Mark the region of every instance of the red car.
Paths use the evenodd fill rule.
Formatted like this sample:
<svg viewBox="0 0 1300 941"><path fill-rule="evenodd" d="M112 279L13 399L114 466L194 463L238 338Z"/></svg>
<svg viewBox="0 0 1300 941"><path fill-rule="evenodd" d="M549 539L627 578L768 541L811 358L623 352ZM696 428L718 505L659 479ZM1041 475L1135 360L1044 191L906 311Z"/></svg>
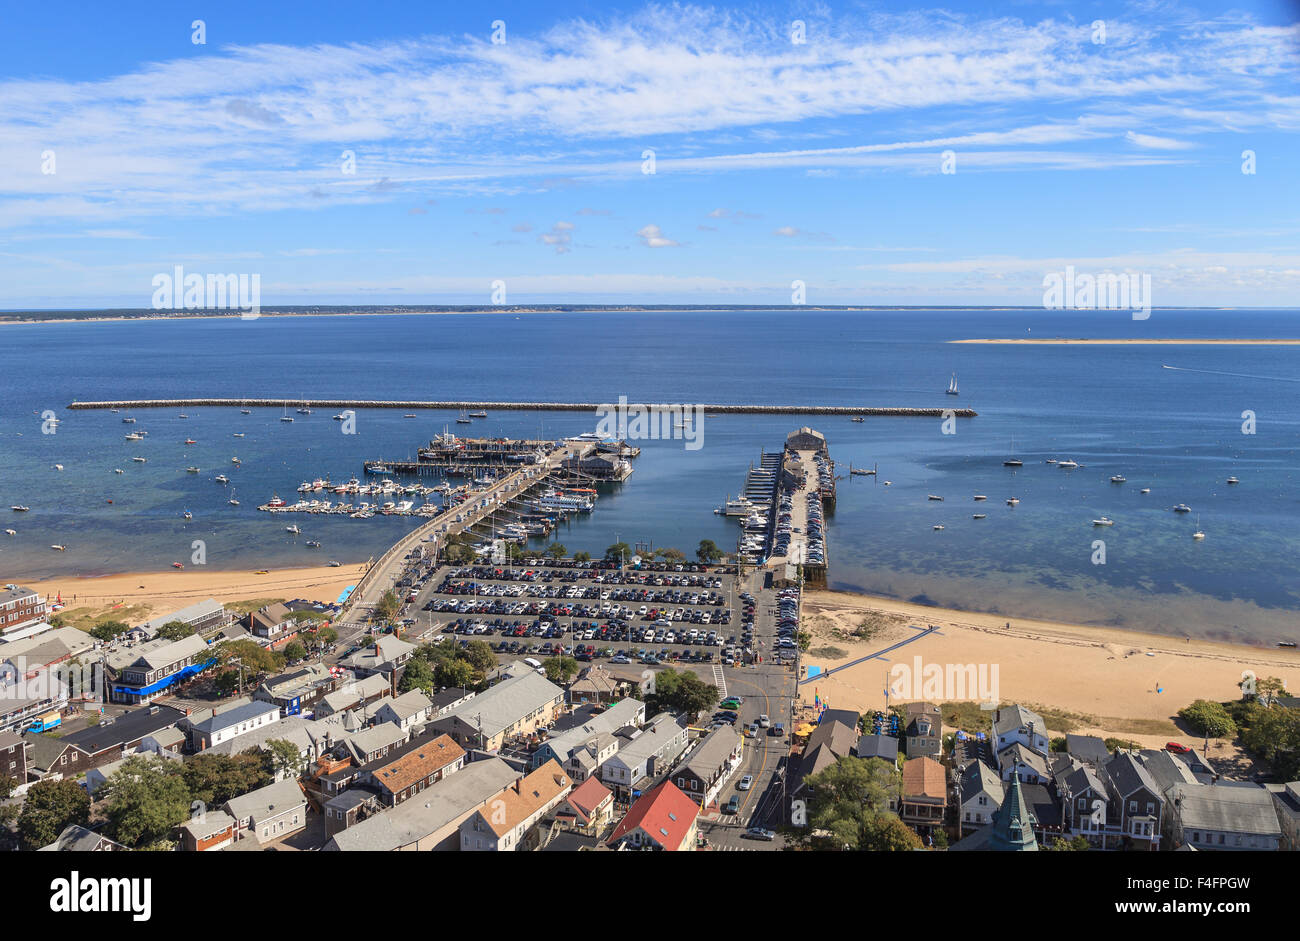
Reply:
<svg viewBox="0 0 1300 941"><path fill-rule="evenodd" d="M1167 751L1178 753L1188 753L1192 751L1192 749L1186 746L1176 742L1168 742L1165 747Z"/></svg>

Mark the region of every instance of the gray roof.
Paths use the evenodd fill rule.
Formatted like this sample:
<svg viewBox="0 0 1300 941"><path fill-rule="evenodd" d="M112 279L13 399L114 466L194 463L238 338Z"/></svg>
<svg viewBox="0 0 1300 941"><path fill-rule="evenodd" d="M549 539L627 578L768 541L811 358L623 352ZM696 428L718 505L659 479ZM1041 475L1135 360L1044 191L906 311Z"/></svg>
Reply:
<svg viewBox="0 0 1300 941"><path fill-rule="evenodd" d="M995 713L993 727L995 734L999 736L1015 732L1032 724L1037 734L1046 735L1047 727L1044 721L1036 712L1017 704L999 707Z"/></svg>
<svg viewBox="0 0 1300 941"><path fill-rule="evenodd" d="M216 714L193 726L196 731L211 734L217 731L227 729L262 715L271 714L279 717L279 707L273 703L257 700L242 705L234 709Z"/></svg>
<svg viewBox="0 0 1300 941"><path fill-rule="evenodd" d="M1004 769L1018 764L1030 768L1043 778L1049 775L1046 759L1033 750L1018 742L1000 751L998 758L999 766Z"/></svg>
<svg viewBox="0 0 1300 941"><path fill-rule="evenodd" d="M487 738L495 736L524 717L563 697L563 690L531 669L512 676L449 711L431 723L435 727L447 730L454 728L456 719L479 731Z"/></svg>
<svg viewBox="0 0 1300 941"><path fill-rule="evenodd" d="M628 767L634 768L649 757L659 755L668 743L685 731L685 727L674 716L665 712L655 716L641 733L623 745L615 757Z"/></svg>
<svg viewBox="0 0 1300 941"><path fill-rule="evenodd" d="M237 819L251 818L254 823L271 816L278 815L293 806L305 803L306 799L301 788L295 780L286 779L255 790L226 802L224 809Z"/></svg>
<svg viewBox="0 0 1300 941"><path fill-rule="evenodd" d="M391 634L382 636L373 643L349 656L342 662L346 666L369 670L375 670L404 656L413 652L417 647Z"/></svg>
<svg viewBox="0 0 1300 941"><path fill-rule="evenodd" d="M677 770L691 772L701 779L707 781L720 769L742 740L739 732L730 724L725 723L712 731L700 741Z"/></svg>
<svg viewBox="0 0 1300 941"><path fill-rule="evenodd" d="M898 739L892 735L874 734L868 733L860 735L855 751L856 756L863 759L875 757L894 762L898 760Z"/></svg>
<svg viewBox="0 0 1300 941"><path fill-rule="evenodd" d="M563 764L574 751L593 739L599 739L632 722L643 713L644 704L637 700L631 698L622 700L600 714L590 717L582 724L550 737L544 742Z"/></svg>
<svg viewBox="0 0 1300 941"><path fill-rule="evenodd" d="M1139 754L1144 767L1156 784L1161 794L1167 796L1167 792L1174 784L1198 784L1197 778L1186 764L1167 751L1163 750L1144 750Z"/></svg>
<svg viewBox="0 0 1300 941"><path fill-rule="evenodd" d="M1170 798L1177 806L1177 813L1185 830L1190 829L1280 837L1281 831L1272 796L1268 790L1253 783L1221 781L1217 784L1201 785L1175 784L1170 791Z"/></svg>
<svg viewBox="0 0 1300 941"><path fill-rule="evenodd" d="M1082 765L1067 775L1065 779L1067 794L1062 796L1075 797L1090 789L1100 799L1109 800L1110 794L1104 783L1091 766Z"/></svg>
<svg viewBox="0 0 1300 941"><path fill-rule="evenodd" d="M409 735L394 722L381 722L376 725L353 734L348 741L347 746L359 761L373 751L405 741Z"/></svg>
<svg viewBox="0 0 1300 941"><path fill-rule="evenodd" d="M394 699L381 703L379 707L386 707L403 720L407 719L431 707L431 700L421 689L414 689Z"/></svg>
<svg viewBox="0 0 1300 941"><path fill-rule="evenodd" d="M1104 740L1098 737L1071 733L1066 734L1066 751L1080 760L1097 763L1103 763L1108 761L1112 755L1105 744Z"/></svg>
<svg viewBox="0 0 1300 941"><path fill-rule="evenodd" d="M988 793L999 806L1004 798L1004 788L999 774L981 760L974 760L967 766L960 779L960 801L964 802L982 793Z"/></svg>
<svg viewBox="0 0 1300 941"><path fill-rule="evenodd" d="M137 626L151 636L157 633L160 628L173 621L181 621L188 624L220 612L224 612L224 606L213 599L208 599L190 605L168 614L155 617Z"/></svg>
<svg viewBox="0 0 1300 941"><path fill-rule="evenodd" d="M1126 752L1120 752L1103 766L1115 787L1115 792L1124 799L1141 788L1158 797L1162 794L1160 787L1152 776L1135 756Z"/></svg>
<svg viewBox="0 0 1300 941"><path fill-rule="evenodd" d="M135 662L141 661L151 669L159 669L175 663L188 657L198 657L208 651L208 643L196 633L182 639L148 651Z"/></svg>
<svg viewBox="0 0 1300 941"><path fill-rule="evenodd" d="M309 754L313 752L315 740L312 734L314 724L300 716L291 716L276 722L264 725L219 743L206 750L205 753L232 755L265 746L270 740L286 740L298 746L301 752Z"/></svg>
<svg viewBox="0 0 1300 941"><path fill-rule="evenodd" d="M382 698L381 694L391 689L387 678L377 673L359 680L351 681L323 697L322 701L329 711L341 711L352 708L363 699Z"/></svg>
<svg viewBox="0 0 1300 941"><path fill-rule="evenodd" d="M520 778L520 773L497 757L468 764L461 770L444 778L416 796L334 835L324 846L324 850L361 851L393 851L422 839L469 813L494 794L499 793Z"/></svg>
<svg viewBox="0 0 1300 941"><path fill-rule="evenodd" d="M208 809L201 818L191 819L179 825L180 829L185 830L197 840L207 838L229 827L234 827L237 822L235 818L223 811Z"/></svg>

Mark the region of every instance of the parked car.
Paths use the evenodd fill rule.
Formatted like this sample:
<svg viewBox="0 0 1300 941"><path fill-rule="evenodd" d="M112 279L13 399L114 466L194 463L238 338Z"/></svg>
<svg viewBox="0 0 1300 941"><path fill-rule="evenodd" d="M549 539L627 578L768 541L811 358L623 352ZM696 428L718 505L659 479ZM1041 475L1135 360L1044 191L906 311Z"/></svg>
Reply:
<svg viewBox="0 0 1300 941"><path fill-rule="evenodd" d="M1165 747L1165 750L1176 753L1188 753L1193 750L1189 747L1176 742L1168 742Z"/></svg>
<svg viewBox="0 0 1300 941"><path fill-rule="evenodd" d="M773 841L776 835L774 831L761 827L756 826L747 829L744 835L748 838L766 841Z"/></svg>
<svg viewBox="0 0 1300 941"><path fill-rule="evenodd" d="M752 775L746 774L740 780L737 785L738 790L744 791L748 790L752 787L754 779Z"/></svg>

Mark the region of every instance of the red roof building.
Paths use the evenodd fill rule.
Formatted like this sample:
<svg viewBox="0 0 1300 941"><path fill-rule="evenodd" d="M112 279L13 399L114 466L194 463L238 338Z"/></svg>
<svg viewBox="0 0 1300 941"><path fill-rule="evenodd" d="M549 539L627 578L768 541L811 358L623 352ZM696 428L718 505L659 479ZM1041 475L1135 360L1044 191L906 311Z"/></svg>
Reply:
<svg viewBox="0 0 1300 941"><path fill-rule="evenodd" d="M613 848L650 849L673 851L690 851L695 849L698 810L696 803L669 780L665 780L638 799L615 829L607 843Z"/></svg>

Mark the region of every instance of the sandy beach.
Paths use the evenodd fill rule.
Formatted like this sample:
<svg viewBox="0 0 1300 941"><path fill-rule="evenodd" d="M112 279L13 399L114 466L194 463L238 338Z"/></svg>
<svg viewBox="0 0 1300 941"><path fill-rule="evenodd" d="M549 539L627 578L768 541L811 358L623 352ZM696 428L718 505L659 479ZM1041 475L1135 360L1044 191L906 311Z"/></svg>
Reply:
<svg viewBox="0 0 1300 941"><path fill-rule="evenodd" d="M880 598L834 592L810 592L804 597L804 625L815 637L803 662L827 670L882 650L918 634L917 626L937 625L940 630L886 654L886 659L874 659L800 685L800 697L811 703L815 691L834 706L862 711L883 708L886 678L896 662L913 666L918 655L924 664L984 664L998 667L998 696L1002 702L1033 703L1070 712L1085 719L1075 731L1112 735L1155 747L1180 734L1172 721L1178 709L1199 698L1223 701L1239 698L1243 670L1284 679L1289 689L1300 688L1300 650L1243 646L1110 629L941 609ZM869 618L878 632L866 642L833 636L834 629L852 630ZM838 656L817 655L828 646L844 651Z"/></svg>
<svg viewBox="0 0 1300 941"><path fill-rule="evenodd" d="M99 577L60 577L24 582L25 586L38 591L52 603L61 595L66 608L61 614L75 619L118 616L131 622L147 619L210 598L224 603L273 598L289 599L296 598L334 602L348 586L356 584L366 567L364 563L330 567L325 566L289 569L272 569L265 575L254 574L254 570L218 571L193 570L118 574Z"/></svg>
<svg viewBox="0 0 1300 941"><path fill-rule="evenodd" d="M1015 344L1038 345L1236 345L1300 345L1300 338L1215 339L1211 338L1187 339L1163 338L1058 338L993 338L952 340L947 342L962 344Z"/></svg>

